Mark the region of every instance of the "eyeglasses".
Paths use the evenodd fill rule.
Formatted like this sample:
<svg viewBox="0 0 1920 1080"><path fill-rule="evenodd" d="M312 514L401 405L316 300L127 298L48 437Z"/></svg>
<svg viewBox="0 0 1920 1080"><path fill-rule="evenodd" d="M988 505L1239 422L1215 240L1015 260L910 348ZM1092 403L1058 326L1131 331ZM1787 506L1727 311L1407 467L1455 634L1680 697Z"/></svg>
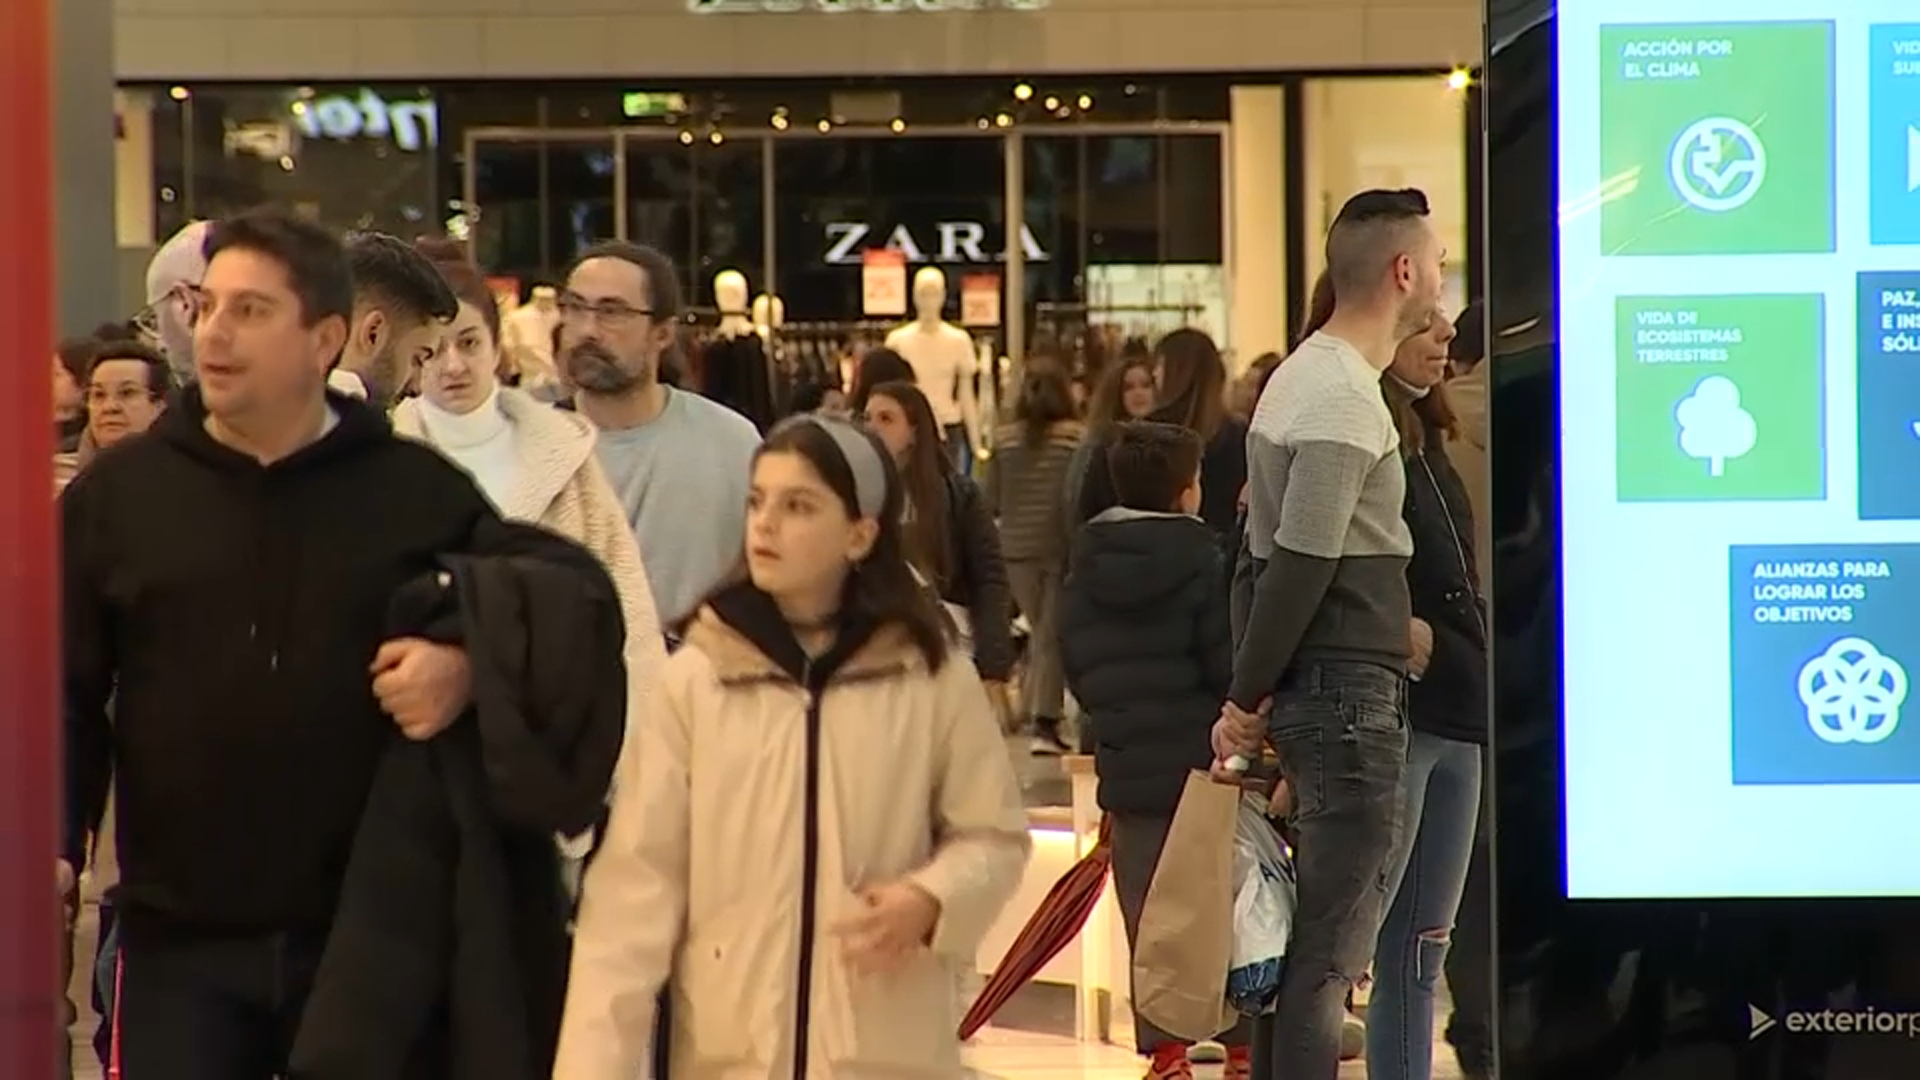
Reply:
<svg viewBox="0 0 1920 1080"><path fill-rule="evenodd" d="M187 283L178 283L160 298L136 311L128 322L139 333L150 340L159 339L161 314L163 308L173 307L180 316L180 322L185 326L191 328L197 320L201 304L198 287Z"/></svg>
<svg viewBox="0 0 1920 1080"><path fill-rule="evenodd" d="M592 320L611 329L630 325L634 320L654 314L650 309L637 308L618 300L602 300L590 304L580 297L568 295L557 300L557 309L562 321L579 324Z"/></svg>

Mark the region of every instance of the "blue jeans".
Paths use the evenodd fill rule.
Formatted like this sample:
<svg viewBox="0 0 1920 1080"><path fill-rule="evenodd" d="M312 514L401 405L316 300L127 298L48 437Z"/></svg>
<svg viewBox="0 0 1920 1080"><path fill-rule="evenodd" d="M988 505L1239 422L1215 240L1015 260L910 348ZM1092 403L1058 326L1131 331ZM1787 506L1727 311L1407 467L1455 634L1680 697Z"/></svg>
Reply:
<svg viewBox="0 0 1920 1080"><path fill-rule="evenodd" d="M1390 874L1390 899L1374 953L1375 985L1367 1010L1367 1059L1369 1080L1429 1080L1432 1069L1435 986L1442 972L1466 880L1481 802L1482 746L1415 731L1411 739L1404 802L1404 834Z"/></svg>
<svg viewBox="0 0 1920 1080"><path fill-rule="evenodd" d="M1275 1017L1267 1075L1286 1080L1331 1080L1337 1073L1346 998L1367 967L1388 891L1388 875L1399 832L1408 741L1405 719L1405 680L1397 671L1369 663L1329 662L1306 663L1289 670L1275 694L1268 729L1295 800L1297 899L1291 940Z"/></svg>

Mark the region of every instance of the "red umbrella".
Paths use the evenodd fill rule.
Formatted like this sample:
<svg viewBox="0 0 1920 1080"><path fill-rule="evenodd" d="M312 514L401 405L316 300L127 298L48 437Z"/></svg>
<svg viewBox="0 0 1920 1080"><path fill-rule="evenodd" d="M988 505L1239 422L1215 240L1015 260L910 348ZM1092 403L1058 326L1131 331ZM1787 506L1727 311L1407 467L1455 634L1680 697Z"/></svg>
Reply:
<svg viewBox="0 0 1920 1080"><path fill-rule="evenodd" d="M958 1036L964 1041L986 1024L997 1010L1034 977L1076 937L1104 892L1111 861L1111 821L1103 814L1095 846L1053 886L1009 948L962 1021Z"/></svg>

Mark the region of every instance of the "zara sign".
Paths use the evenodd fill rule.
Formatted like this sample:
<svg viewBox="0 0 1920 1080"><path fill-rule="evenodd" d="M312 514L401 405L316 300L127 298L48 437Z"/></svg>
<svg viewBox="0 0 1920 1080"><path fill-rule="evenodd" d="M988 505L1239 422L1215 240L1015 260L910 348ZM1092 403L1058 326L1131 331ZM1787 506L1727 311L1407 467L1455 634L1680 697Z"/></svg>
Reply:
<svg viewBox="0 0 1920 1080"><path fill-rule="evenodd" d="M906 225L902 224L883 234L864 222L830 222L825 227L827 246L823 261L830 265L862 265L862 251L875 247L900 251L909 264L932 263L964 265L988 265L1005 261L1004 251L987 251L986 242L988 231L984 224L971 221L939 221L934 226L934 244L930 247ZM1046 262L1050 257L1027 226L1022 225L1021 241L1025 262Z"/></svg>
<svg viewBox="0 0 1920 1080"><path fill-rule="evenodd" d="M437 107L431 98L389 101L370 88L362 88L355 97L342 94L319 96L297 100L291 106L298 128L306 138L345 141L358 138L389 141L400 150L409 153L433 149L437 144Z"/></svg>

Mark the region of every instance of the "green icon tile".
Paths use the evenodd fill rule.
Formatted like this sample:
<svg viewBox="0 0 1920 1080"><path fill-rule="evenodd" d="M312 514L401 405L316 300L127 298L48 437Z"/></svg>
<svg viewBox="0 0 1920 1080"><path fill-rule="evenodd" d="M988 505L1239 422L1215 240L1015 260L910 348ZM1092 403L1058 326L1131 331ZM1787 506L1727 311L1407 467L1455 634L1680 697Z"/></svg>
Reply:
<svg viewBox="0 0 1920 1080"><path fill-rule="evenodd" d="M1816 500L1825 496L1824 421L1824 297L1817 295L1737 295L1680 297L1619 297L1616 304L1617 496L1624 501Z"/></svg>
<svg viewBox="0 0 1920 1080"><path fill-rule="evenodd" d="M1833 107L1834 31L1832 22L1757 22L1709 24L1619 25L1601 28L1601 192L1601 244L1606 255L1655 255L1831 252L1834 248Z"/></svg>

